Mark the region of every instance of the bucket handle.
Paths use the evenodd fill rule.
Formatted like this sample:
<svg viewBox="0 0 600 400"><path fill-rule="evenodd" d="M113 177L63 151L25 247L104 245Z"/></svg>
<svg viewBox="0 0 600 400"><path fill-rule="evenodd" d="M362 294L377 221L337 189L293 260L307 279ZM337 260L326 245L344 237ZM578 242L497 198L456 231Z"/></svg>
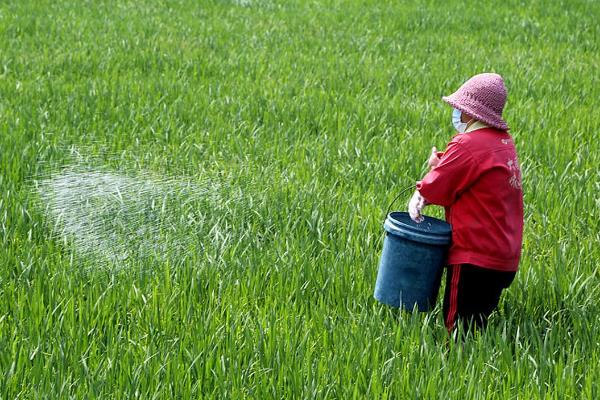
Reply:
<svg viewBox="0 0 600 400"><path fill-rule="evenodd" d="M384 220L388 216L394 203L403 195L408 191L412 189L414 189L414 185L410 185L412 186L409 186L400 191L400 192L392 201L389 205L387 209L387 211L384 217Z"/></svg>

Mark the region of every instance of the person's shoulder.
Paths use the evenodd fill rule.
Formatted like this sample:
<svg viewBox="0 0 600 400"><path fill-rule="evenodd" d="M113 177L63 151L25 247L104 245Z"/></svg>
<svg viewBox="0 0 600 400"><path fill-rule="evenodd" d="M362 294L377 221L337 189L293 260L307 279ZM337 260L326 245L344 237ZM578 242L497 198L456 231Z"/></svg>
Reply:
<svg viewBox="0 0 600 400"><path fill-rule="evenodd" d="M461 133L454 136L448 144L447 153L449 152L456 155L465 156L472 154L472 145L470 144L471 140L467 135L469 134Z"/></svg>
<svg viewBox="0 0 600 400"><path fill-rule="evenodd" d="M511 137L508 131L501 130L493 127L485 127L472 132L471 131L471 136L475 138L485 139L490 138Z"/></svg>
<svg viewBox="0 0 600 400"><path fill-rule="evenodd" d="M453 145L454 147L461 148L469 148L472 141L472 139L469 135L468 133L462 133L455 135L451 140L449 144L449 145Z"/></svg>
<svg viewBox="0 0 600 400"><path fill-rule="evenodd" d="M470 136L465 144L471 154L479 161L486 159L493 154L501 154L499 152L514 151L514 142L510 134L506 131L493 128L483 128L483 129L471 132Z"/></svg>
<svg viewBox="0 0 600 400"><path fill-rule="evenodd" d="M512 141L512 138L508 132L501 130L493 128L484 128L465 134L464 142L467 143L471 146L487 146L492 143L500 142L509 140Z"/></svg>
<svg viewBox="0 0 600 400"><path fill-rule="evenodd" d="M452 144L458 144L465 143L467 140L468 142L467 134L463 133L459 133L454 136L451 139L449 143Z"/></svg>
<svg viewBox="0 0 600 400"><path fill-rule="evenodd" d="M455 151L465 152L470 154L476 156L483 152L488 152L495 145L500 143L504 139L510 139L510 136L504 131L486 127L478 130L466 133L458 134L452 138L450 144L457 149Z"/></svg>

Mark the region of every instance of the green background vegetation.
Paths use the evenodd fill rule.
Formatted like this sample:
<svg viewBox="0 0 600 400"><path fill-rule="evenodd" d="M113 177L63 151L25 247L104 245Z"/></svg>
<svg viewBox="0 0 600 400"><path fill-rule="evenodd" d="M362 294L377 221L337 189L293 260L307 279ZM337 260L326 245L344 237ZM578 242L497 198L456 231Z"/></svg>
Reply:
<svg viewBox="0 0 600 400"><path fill-rule="evenodd" d="M0 3L0 397L259 398L597 398L600 377L599 184L600 4L592 1L421 2L375 1L19 1ZM429 314L394 313L371 298L382 241L382 217L389 200L423 173L431 145L442 147L451 138L450 108L439 100L473 74L486 71L502 73L510 92L505 114L517 144L524 177L526 224L521 269L486 333L461 345L448 347L439 309ZM132 273L90 272L67 244L52 237L31 189L37 177L71 162L70 148L82 148L106 168L199 178L222 173L231 184L253 181L245 196L259 196L251 218L229 221L232 227L226 242L206 237L206 248L197 248L177 262L132 266ZM231 210L244 213L245 200Z"/></svg>

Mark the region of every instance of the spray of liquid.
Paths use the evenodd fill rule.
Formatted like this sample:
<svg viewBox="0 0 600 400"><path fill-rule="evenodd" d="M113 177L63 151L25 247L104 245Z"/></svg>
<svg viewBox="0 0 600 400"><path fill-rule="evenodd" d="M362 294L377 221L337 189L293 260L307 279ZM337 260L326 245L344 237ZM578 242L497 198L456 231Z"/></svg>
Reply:
<svg viewBox="0 0 600 400"><path fill-rule="evenodd" d="M224 246L231 237L232 219L240 221L253 210L246 203L256 203L257 195L250 196L248 192L251 185L229 184L225 178L213 178L196 181L180 177L164 177L140 173L132 175L78 165L72 165L39 180L35 189L54 238L68 244L80 256L91 261L87 265L119 268L138 262L159 261L180 261L194 252L200 251L207 245Z"/></svg>

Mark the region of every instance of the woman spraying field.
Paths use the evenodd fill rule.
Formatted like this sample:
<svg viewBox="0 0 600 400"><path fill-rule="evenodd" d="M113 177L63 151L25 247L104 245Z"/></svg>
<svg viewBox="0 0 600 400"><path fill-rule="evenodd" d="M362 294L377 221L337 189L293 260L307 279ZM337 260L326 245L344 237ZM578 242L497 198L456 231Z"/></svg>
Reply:
<svg viewBox="0 0 600 400"><path fill-rule="evenodd" d="M459 320L465 330L485 327L490 314L496 309L503 289L511 284L516 274L521 253L523 225L523 198L521 184L521 174L514 143L502 114L506 99L506 91L502 77L492 73L482 73L466 81L455 93L442 99L453 107L452 122L458 133L449 143L445 151L438 153L434 146L428 162L431 169L416 185L416 190L409 203L409 214L414 221L419 222L423 219L421 212L426 205L432 204L445 207L446 219L452 226L452 244L448 253L445 295L443 309L446 327L451 332Z"/></svg>

